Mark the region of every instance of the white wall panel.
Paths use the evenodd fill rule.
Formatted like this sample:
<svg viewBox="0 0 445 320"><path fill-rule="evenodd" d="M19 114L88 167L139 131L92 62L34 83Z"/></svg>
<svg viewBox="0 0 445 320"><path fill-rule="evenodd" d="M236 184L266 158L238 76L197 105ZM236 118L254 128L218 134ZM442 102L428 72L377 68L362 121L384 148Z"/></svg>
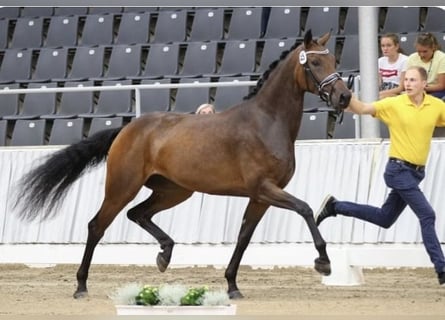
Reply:
<svg viewBox="0 0 445 320"><path fill-rule="evenodd" d="M296 172L286 188L288 192L305 201L316 211L326 194L332 194L339 199L381 206L388 192L383 179L383 173L387 158L388 145L377 140L363 140L359 142L352 140L333 140L317 142L297 142L296 147ZM44 157L59 149L55 147L24 148L0 147L0 243L85 243L87 236L87 224L98 211L104 194L105 166L100 166L87 173L73 185L55 217L48 221L28 223L17 219L17 210L11 206L12 195L17 180L33 166L42 162ZM179 205L156 215L153 220L178 243L196 243L225 244L235 242L248 199L244 198L204 195L196 192L190 199ZM319 228L326 242L359 244L366 243L421 243L418 220L410 209L406 209L394 226L387 230L347 217L340 216L326 220ZM312 239L304 221L299 214L279 208L270 207L251 239L255 243L311 243ZM442 195L445 188L445 140L434 140L427 168L427 175L421 187L437 212L437 229L441 243L445 242L445 206ZM105 234L102 243L156 243L155 239L126 217L127 210L146 199L151 191L143 188L131 203L120 213Z"/></svg>

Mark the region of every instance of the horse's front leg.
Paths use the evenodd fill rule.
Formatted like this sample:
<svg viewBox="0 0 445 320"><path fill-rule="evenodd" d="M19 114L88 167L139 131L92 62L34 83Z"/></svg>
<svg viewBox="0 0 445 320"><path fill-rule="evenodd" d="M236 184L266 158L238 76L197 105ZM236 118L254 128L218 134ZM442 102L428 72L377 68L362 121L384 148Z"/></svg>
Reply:
<svg viewBox="0 0 445 320"><path fill-rule="evenodd" d="M158 268L163 273L167 268L170 262L174 245L173 239L168 235L152 221L152 217L157 213L161 211L172 207L188 199L193 193L180 187L176 188L163 191L164 192L153 191L149 198L128 211L127 215L129 219L135 222L155 238L160 243L161 250L158 254L156 261Z"/></svg>
<svg viewBox="0 0 445 320"><path fill-rule="evenodd" d="M314 267L316 271L323 275L329 275L331 271L330 261L326 251L326 243L322 237L316 225L315 220L313 215L313 211L307 203L297 198L270 182L264 182L261 187L258 196L260 200L268 203L274 206L294 211L301 215L305 219L310 231L316 248L319 254L319 257L315 259L315 265Z"/></svg>
<svg viewBox="0 0 445 320"><path fill-rule="evenodd" d="M269 206L268 205L260 204L251 200L248 205L244 214L236 246L229 264L225 272L225 277L228 283L228 294L231 299L236 299L243 298L243 296L239 290L236 283L236 279L240 263L243 255L250 241L254 231L258 223L259 222Z"/></svg>

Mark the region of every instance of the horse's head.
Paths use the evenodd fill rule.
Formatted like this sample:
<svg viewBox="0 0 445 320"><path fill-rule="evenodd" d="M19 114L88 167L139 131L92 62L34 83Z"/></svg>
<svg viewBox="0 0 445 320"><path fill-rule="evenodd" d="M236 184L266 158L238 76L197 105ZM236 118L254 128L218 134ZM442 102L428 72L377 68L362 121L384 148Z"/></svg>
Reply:
<svg viewBox="0 0 445 320"><path fill-rule="evenodd" d="M298 61L295 70L295 78L300 88L318 95L329 105L334 107L338 111L345 109L348 105L351 98L350 90L346 86L337 72L335 68L336 64L335 57L325 46L330 37L330 31L316 41L313 39L311 30L308 30L305 35L303 44L295 51L298 56Z"/></svg>

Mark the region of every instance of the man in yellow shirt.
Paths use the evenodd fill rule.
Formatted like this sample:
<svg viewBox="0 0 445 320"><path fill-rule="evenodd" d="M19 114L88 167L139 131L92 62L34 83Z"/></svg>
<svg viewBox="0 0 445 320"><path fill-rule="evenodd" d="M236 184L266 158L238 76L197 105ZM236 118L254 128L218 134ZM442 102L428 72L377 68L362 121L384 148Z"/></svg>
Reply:
<svg viewBox="0 0 445 320"><path fill-rule="evenodd" d="M338 214L353 217L373 223L384 228L388 228L395 222L407 205L413 210L420 222L423 243L436 271L440 285L445 285L445 261L443 252L435 230L435 212L418 186L425 176L425 166L429 152L434 128L438 126L445 126L445 103L441 100L425 93L425 88L427 84L427 72L423 67L415 66L407 69L404 79L405 94L380 100L370 104L364 103L353 97L347 110L359 114L368 114L381 120L388 126L390 134L389 160L386 166L384 177L387 186L392 189L385 202L381 208L344 201L339 201L330 194L326 197L315 218L317 225L327 218Z"/></svg>

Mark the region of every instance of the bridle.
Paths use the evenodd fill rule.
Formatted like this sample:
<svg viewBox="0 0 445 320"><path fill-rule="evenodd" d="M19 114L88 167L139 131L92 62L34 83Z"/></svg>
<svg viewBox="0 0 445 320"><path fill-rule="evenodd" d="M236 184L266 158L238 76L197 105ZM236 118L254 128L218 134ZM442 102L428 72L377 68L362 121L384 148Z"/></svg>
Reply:
<svg viewBox="0 0 445 320"><path fill-rule="evenodd" d="M336 72L329 75L320 81L316 78L308 64L307 54L320 54L324 55L329 54L329 50L326 49L322 51L306 51L304 50L300 51L299 58L300 64L302 64L304 68L306 74L308 74L317 87L320 98L326 103L329 108L331 104L331 96L333 89L333 85L336 81L341 80L340 74ZM331 90L327 92L326 87L326 86L331 85Z"/></svg>

